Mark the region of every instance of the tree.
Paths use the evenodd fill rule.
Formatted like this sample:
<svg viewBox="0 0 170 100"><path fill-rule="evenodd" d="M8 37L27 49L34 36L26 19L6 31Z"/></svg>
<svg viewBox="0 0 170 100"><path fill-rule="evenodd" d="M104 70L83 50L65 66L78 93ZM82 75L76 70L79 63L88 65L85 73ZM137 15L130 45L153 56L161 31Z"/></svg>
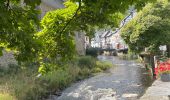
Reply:
<svg viewBox="0 0 170 100"><path fill-rule="evenodd" d="M158 49L160 45L166 45L170 43L170 28L169 30L170 24L170 3L166 0L161 0L154 4L148 4L143 10L139 12L135 18L122 28L121 33L122 38L123 38L128 45L131 51L139 53L141 52L146 48L148 48L150 53L155 54L160 49Z"/></svg>
<svg viewBox="0 0 170 100"><path fill-rule="evenodd" d="M40 4L40 0L0 0L0 51L2 56L2 50L5 49L10 49L15 51L15 54L18 61L26 61L33 60L33 58L35 58L37 50L39 46L38 42L34 37L34 35L37 31L38 24L39 22L37 16L39 12L36 10L36 6Z"/></svg>
<svg viewBox="0 0 170 100"><path fill-rule="evenodd" d="M63 41L59 39L61 36L62 35L66 34L65 38L66 37L70 37L73 32L76 31L83 30L87 32L87 36L88 34L91 38L93 35L94 27L99 26L101 27L105 25L117 26L120 21L121 21L122 17L121 17L123 12L124 13L129 7L129 5L134 5L139 8L143 6L146 2L151 1L155 1L153 0L139 0L127 1L121 0L115 3L115 1L111 0L107 1L103 0L92 0L94 1L86 0L69 0L71 1L67 1L65 4L66 7L63 9L59 9L55 11L52 11L46 14L41 23L42 23L42 31L39 33L44 34L56 34L51 37L53 37L58 38L58 42L56 40L56 43L58 43ZM45 37L49 37L50 39L49 35ZM62 48L64 47L62 46L61 46Z"/></svg>
<svg viewBox="0 0 170 100"><path fill-rule="evenodd" d="M73 57L75 52L74 47L75 47L73 38L75 30L76 31L84 31L86 32L88 36L93 37L94 33L95 27L103 27L107 26L116 27L120 22L122 18L122 14L128 9L130 5L135 5L135 7L139 8L143 6L146 3L154 0L145 0L147 1L139 0L128 1L120 0L119 2L111 0L108 1L104 0L92 0L94 1L86 0L68 0L65 4L65 8L63 9L56 9L58 10L48 12L42 20L41 23L42 28L41 26L42 31L37 34L38 38L42 41L43 41L43 45L44 49L42 50L40 54L41 58L47 58L51 60L55 65L64 61L66 61L72 58ZM42 72L43 71L47 69L48 69L46 65L44 63L40 68ZM142 4L143 5L138 5L138 3Z"/></svg>
<svg viewBox="0 0 170 100"><path fill-rule="evenodd" d="M74 55L74 46L75 48L73 37L74 32L82 30L87 32L87 35L94 36L91 33L95 26L100 26L98 27L108 26L115 27L121 20L121 15L128 9L130 5L134 5L137 8L141 8L147 3L156 0L121 0L117 1L111 0L67 0L65 4L66 7L62 9L58 9L55 11L48 12L42 20L41 23L41 28L39 28L38 13L40 13L36 10L36 6L40 5L40 0L0 0L0 22L1 20L0 27L0 40L1 52L5 48L11 49L11 50L15 51L15 54L18 61L36 61L40 62L42 68L46 66L44 62L46 58L51 60L53 64L57 63L71 59ZM38 30L42 30L39 33Z"/></svg>

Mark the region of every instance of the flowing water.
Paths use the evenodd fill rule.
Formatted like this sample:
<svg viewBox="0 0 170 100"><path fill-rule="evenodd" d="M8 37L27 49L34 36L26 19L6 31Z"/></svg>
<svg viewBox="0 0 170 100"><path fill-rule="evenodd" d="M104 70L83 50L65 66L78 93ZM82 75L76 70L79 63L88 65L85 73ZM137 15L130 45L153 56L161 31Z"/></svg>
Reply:
<svg viewBox="0 0 170 100"><path fill-rule="evenodd" d="M151 78L145 69L142 65L142 64L136 62L132 60L127 60L119 59L118 57L108 56L99 56L98 58L101 60L109 61L113 63L114 67L113 67L109 70L103 73L101 73L95 76L72 85L72 86L63 91L62 95L58 97L56 96L52 96L50 100L135 100L139 99L139 97L143 95L146 89L152 84L152 80Z"/></svg>

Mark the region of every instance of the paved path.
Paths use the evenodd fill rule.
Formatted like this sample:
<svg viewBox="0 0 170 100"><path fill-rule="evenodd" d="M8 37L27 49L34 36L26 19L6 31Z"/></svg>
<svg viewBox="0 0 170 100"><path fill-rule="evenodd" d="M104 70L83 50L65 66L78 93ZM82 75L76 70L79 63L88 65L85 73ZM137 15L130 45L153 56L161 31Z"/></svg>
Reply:
<svg viewBox="0 0 170 100"><path fill-rule="evenodd" d="M145 96L144 94L141 98L141 100L170 100L170 82L163 82L159 79L157 80L153 83L151 87L149 87L145 94Z"/></svg>
<svg viewBox="0 0 170 100"><path fill-rule="evenodd" d="M146 74L145 68L140 65L142 64L137 63L134 61L132 61L122 60L116 57L102 56L99 57L100 60L104 60L111 61L117 67L113 67L108 71L104 73L100 73L100 74L85 80L84 80L81 82L74 84L70 87L63 91L62 95L60 97L52 96L53 97L49 100L135 100L137 99L145 92L146 88L150 86L151 84L150 78L149 78L147 72Z"/></svg>

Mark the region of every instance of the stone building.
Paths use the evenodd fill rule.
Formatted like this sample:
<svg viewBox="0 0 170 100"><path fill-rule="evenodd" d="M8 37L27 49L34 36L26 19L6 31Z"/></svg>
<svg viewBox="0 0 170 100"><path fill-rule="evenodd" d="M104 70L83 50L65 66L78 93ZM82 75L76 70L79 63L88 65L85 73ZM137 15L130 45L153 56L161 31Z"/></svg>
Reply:
<svg viewBox="0 0 170 100"><path fill-rule="evenodd" d="M85 39L85 33L83 32L75 32L75 38L76 50L79 56L80 55L85 55L85 46L86 48Z"/></svg>

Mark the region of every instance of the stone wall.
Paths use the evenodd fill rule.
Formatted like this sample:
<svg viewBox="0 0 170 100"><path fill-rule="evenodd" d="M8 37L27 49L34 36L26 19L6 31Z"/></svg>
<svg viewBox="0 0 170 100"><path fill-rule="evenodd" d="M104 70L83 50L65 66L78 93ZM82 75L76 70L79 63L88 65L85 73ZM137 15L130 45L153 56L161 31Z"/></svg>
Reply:
<svg viewBox="0 0 170 100"><path fill-rule="evenodd" d="M81 32L75 32L75 39L76 43L75 41L76 45L76 50L78 55L85 55L85 33Z"/></svg>

